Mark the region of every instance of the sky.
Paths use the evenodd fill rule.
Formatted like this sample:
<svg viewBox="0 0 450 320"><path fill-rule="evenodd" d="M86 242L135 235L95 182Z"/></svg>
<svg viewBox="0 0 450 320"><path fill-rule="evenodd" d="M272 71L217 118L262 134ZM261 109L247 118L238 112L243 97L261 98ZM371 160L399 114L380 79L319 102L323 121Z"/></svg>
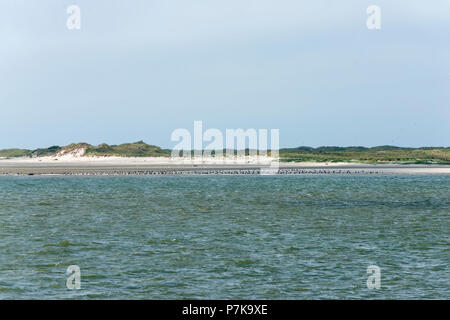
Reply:
<svg viewBox="0 0 450 320"><path fill-rule="evenodd" d="M450 0L372 0L314 1L286 0L33 0L1 0L0 8L0 148L33 148L77 142L116 144L141 140L170 149L176 144L170 138L174 129L185 128L193 132L193 121L202 120L204 129L280 129L280 147L314 146L362 146L393 145L409 147L430 146L450 146ZM76 4L81 10L80 29L68 30L66 8ZM369 16L366 11L371 4L380 7L381 29L368 29L366 23Z"/></svg>

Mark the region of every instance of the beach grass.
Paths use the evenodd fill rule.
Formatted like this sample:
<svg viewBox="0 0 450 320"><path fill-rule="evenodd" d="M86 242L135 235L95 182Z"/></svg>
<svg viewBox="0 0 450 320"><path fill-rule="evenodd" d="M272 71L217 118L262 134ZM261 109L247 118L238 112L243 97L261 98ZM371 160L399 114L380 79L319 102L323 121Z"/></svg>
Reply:
<svg viewBox="0 0 450 320"><path fill-rule="evenodd" d="M330 146L314 148L312 147L303 146L295 148L284 148L279 150L279 154L281 162L347 162L375 164L380 163L423 164L450 164L450 147L435 147L407 148L392 146L379 146L370 148L358 146L342 147ZM84 150L84 156L109 157L109 156L124 157L170 157L171 153L171 149L163 149L158 146L148 144L142 141L131 143L126 143L118 145L109 145L105 143L96 146L85 143L75 143L62 147L54 146L32 150L24 149L8 149L0 150L0 158L6 158L35 157L50 156L70 153L79 150ZM248 148L244 153L249 154ZM269 150L268 155L272 154ZM237 153L236 149L233 153Z"/></svg>

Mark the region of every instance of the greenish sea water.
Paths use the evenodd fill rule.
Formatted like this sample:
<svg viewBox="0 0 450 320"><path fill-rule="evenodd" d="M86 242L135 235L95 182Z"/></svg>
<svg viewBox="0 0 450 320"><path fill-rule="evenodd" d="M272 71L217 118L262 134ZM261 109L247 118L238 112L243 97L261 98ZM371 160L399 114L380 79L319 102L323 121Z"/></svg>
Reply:
<svg viewBox="0 0 450 320"><path fill-rule="evenodd" d="M450 299L450 175L368 176L211 176L189 177L0 177L0 299L189 299L373 299ZM81 290L69 290L66 286L68 265L78 265L81 270ZM369 290L366 285L368 265L378 265L381 270L381 288Z"/></svg>

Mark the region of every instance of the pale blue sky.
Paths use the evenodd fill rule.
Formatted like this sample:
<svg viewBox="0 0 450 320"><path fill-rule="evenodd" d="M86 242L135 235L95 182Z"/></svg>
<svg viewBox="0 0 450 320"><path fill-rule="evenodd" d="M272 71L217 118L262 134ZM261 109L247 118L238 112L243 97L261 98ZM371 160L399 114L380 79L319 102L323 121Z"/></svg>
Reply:
<svg viewBox="0 0 450 320"><path fill-rule="evenodd" d="M169 140L173 130L179 128L192 129L194 120L203 120L204 128L279 128L281 147L334 145L347 146L351 145L450 146L450 0L422 1L375 1L353 0L346 1L254 0L38 0L1 0L0 5L0 148L16 147L35 148L81 141L96 144L104 142L112 144L141 140L166 147L176 145ZM81 30L70 31L66 28L67 8L71 3L81 7ZM368 30L366 9L371 3L381 7L381 30Z"/></svg>

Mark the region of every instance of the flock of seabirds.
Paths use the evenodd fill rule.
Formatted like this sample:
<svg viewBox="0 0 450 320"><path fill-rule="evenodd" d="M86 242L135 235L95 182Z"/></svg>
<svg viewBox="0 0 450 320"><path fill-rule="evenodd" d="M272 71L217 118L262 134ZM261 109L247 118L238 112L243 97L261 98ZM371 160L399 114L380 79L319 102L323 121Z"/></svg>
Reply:
<svg viewBox="0 0 450 320"><path fill-rule="evenodd" d="M360 174L379 174L379 171L375 170L361 169L312 169L290 168L281 168L277 169L271 168L238 168L234 169L224 168L216 168L212 169L187 169L183 170L175 169L153 170L122 170L118 169L96 170L70 170L51 173L36 173L28 172L10 174L12 173L4 173L4 175L20 175L24 176L43 175L59 175L82 176L159 176L166 175L164 176L193 175L300 175L312 175L335 174L339 175Z"/></svg>

